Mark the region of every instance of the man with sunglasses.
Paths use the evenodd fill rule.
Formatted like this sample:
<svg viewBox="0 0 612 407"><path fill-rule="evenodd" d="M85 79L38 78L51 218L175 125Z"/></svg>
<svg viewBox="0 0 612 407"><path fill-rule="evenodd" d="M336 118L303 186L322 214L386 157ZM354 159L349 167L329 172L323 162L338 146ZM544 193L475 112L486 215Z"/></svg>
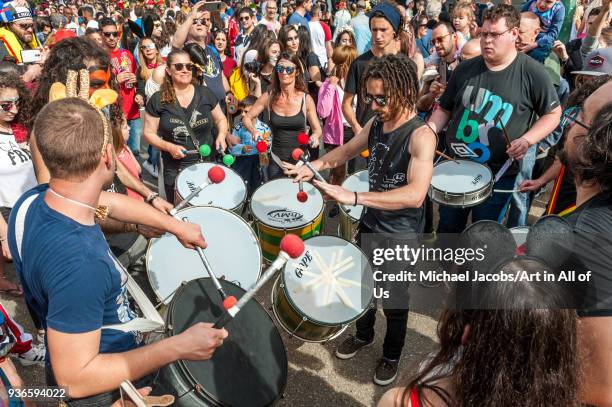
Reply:
<svg viewBox="0 0 612 407"><path fill-rule="evenodd" d="M4 5L0 14L0 61L7 57L11 58L17 63L22 63L22 51L42 48L35 34L33 16L28 8L8 3Z"/></svg>
<svg viewBox="0 0 612 407"><path fill-rule="evenodd" d="M524 157L530 148L555 130L559 123L561 112L556 91L543 65L517 50L520 16L517 10L510 5L500 4L486 11L480 39L482 55L460 64L455 70L440 100L440 107L433 112L429 123L435 131L439 132L446 128L446 152L453 156L475 161L490 167L497 180L493 189L502 190L513 190L519 168L518 161ZM507 205L512 197L510 193L494 192L487 200L480 204L468 209L441 206L438 233L461 233L465 227L471 211L473 222L480 220L502 221Z"/></svg>

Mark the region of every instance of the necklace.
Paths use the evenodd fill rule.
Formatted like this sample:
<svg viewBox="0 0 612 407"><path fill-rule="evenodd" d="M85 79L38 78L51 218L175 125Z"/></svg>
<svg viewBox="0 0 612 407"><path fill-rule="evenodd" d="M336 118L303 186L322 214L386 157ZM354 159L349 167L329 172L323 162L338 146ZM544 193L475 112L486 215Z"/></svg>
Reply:
<svg viewBox="0 0 612 407"><path fill-rule="evenodd" d="M48 190L49 191L55 195L60 198L62 198L72 203L77 205L91 210L96 213L96 208L78 201L68 198L58 193L49 187Z"/></svg>

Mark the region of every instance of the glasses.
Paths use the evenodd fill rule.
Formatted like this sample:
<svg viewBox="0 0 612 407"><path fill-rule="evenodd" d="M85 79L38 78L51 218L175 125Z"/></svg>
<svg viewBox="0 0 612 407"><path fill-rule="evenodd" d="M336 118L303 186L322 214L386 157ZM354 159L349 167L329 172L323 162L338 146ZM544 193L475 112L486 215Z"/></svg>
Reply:
<svg viewBox="0 0 612 407"><path fill-rule="evenodd" d="M102 33L104 36L108 38L113 37L118 37L119 34L118 31L114 31L112 32L104 32Z"/></svg>
<svg viewBox="0 0 612 407"><path fill-rule="evenodd" d="M177 71L182 71L185 69L188 71L192 71L194 67L195 66L191 63L174 63L176 64L172 64Z"/></svg>
<svg viewBox="0 0 612 407"><path fill-rule="evenodd" d="M431 41L434 45L438 43L442 44L444 38L449 36L453 34L452 33L448 33L448 34L435 38L434 37Z"/></svg>
<svg viewBox="0 0 612 407"><path fill-rule="evenodd" d="M583 108L576 106L572 106L565 109L562 113L562 117L560 125L562 131L569 130L575 123L590 132L590 127L577 119Z"/></svg>
<svg viewBox="0 0 612 407"><path fill-rule="evenodd" d="M239 17L239 21L246 21L250 20L250 16L242 16L244 17Z"/></svg>
<svg viewBox="0 0 612 407"><path fill-rule="evenodd" d="M139 48L144 51L147 50L156 50L156 45L154 44L150 44L146 45L143 45Z"/></svg>
<svg viewBox="0 0 612 407"><path fill-rule="evenodd" d="M0 108L5 112L9 112L13 109L18 107L19 98L15 100L5 101L1 101L0 104Z"/></svg>
<svg viewBox="0 0 612 407"><path fill-rule="evenodd" d="M154 22L153 27L156 28L161 28L162 26L161 22Z"/></svg>
<svg viewBox="0 0 612 407"><path fill-rule="evenodd" d="M371 105L371 104L374 100L378 106L384 107L386 106L388 101L388 97L384 95L374 95L366 94L364 97L364 101L366 105Z"/></svg>
<svg viewBox="0 0 612 407"><path fill-rule="evenodd" d="M511 28L508 29L500 33L490 32L481 31L480 34L483 39L491 38L492 40L496 40L498 39L504 34L513 29Z"/></svg>
<svg viewBox="0 0 612 407"><path fill-rule="evenodd" d="M19 27L23 30L33 29L34 25L32 24L18 24Z"/></svg>
<svg viewBox="0 0 612 407"><path fill-rule="evenodd" d="M212 20L209 19L211 18L198 18L193 20L193 24L205 25Z"/></svg>
<svg viewBox="0 0 612 407"><path fill-rule="evenodd" d="M295 72L296 68L297 67L288 66L278 65L275 67L275 71L280 74L284 73L284 72L289 75L293 74Z"/></svg>

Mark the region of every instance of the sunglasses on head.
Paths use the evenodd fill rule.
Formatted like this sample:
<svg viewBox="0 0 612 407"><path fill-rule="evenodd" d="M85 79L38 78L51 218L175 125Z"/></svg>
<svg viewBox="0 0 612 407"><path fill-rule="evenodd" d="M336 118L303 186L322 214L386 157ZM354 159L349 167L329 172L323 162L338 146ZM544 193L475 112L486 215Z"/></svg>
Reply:
<svg viewBox="0 0 612 407"><path fill-rule="evenodd" d="M18 108L19 97L18 99L4 101L0 101L0 108L5 112L9 112L14 108Z"/></svg>
<svg viewBox="0 0 612 407"><path fill-rule="evenodd" d="M384 95L376 95L366 94L364 97L364 101L366 105L370 105L374 100L379 106L383 107L386 106L388 101L388 97Z"/></svg>
<svg viewBox="0 0 612 407"><path fill-rule="evenodd" d="M284 72L289 75L293 74L295 72L296 68L297 67L288 66L278 65L275 67L275 71L280 74L284 73Z"/></svg>
<svg viewBox="0 0 612 407"><path fill-rule="evenodd" d="M176 64L172 64L177 71L182 71L185 69L188 71L192 71L194 67L195 66L191 63L174 63Z"/></svg>
<svg viewBox="0 0 612 407"><path fill-rule="evenodd" d="M112 32L103 32L102 34L106 37L108 38L113 37L118 37L119 35L118 31L114 31Z"/></svg>

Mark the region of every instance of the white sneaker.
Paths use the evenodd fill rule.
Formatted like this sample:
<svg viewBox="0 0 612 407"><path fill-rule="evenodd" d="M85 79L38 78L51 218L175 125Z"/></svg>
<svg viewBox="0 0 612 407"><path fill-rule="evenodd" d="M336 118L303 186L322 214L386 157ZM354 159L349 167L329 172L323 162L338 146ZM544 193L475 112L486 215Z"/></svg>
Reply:
<svg viewBox="0 0 612 407"><path fill-rule="evenodd" d="M143 168L150 174L154 177L157 178L158 176L158 171L156 167L157 166L155 166L147 160L142 163L142 168Z"/></svg>
<svg viewBox="0 0 612 407"><path fill-rule="evenodd" d="M18 358L22 366L29 366L37 364L42 364L43 366L45 362L46 352L46 348L42 345L32 345L32 348L28 351L24 353L18 355Z"/></svg>

